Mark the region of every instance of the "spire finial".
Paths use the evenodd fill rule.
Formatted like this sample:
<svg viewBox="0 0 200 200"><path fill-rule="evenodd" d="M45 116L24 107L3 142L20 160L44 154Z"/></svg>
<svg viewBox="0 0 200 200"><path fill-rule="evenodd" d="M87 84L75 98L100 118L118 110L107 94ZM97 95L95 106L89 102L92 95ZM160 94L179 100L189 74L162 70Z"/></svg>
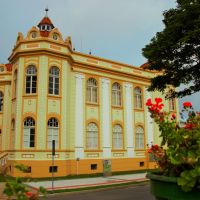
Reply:
<svg viewBox="0 0 200 200"><path fill-rule="evenodd" d="M46 13L46 18L48 15L48 10L49 12L48 5L45 9Z"/></svg>

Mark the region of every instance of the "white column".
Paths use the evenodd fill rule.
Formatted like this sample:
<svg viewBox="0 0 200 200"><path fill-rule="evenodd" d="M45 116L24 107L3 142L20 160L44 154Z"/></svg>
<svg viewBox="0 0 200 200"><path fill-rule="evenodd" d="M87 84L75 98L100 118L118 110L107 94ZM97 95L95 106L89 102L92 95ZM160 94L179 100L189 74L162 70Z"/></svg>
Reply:
<svg viewBox="0 0 200 200"><path fill-rule="evenodd" d="M84 75L80 74L75 74L76 89L75 92L75 158L83 158L84 156L84 148L83 144L84 130L84 117L83 119L84 113L84 102L83 95L84 97L83 90L83 85Z"/></svg>
<svg viewBox="0 0 200 200"><path fill-rule="evenodd" d="M111 130L110 123L111 125L110 118L110 112L111 114L110 105L110 80L108 79L103 78L102 80L101 78L102 96L102 111L101 109L102 115L102 127L101 127L103 138L103 158L111 158Z"/></svg>
<svg viewBox="0 0 200 200"><path fill-rule="evenodd" d="M145 106L145 112L147 113L146 117L147 115L147 144L150 145L151 145L152 142L153 144L153 119L152 119L148 110L147 106ZM152 93L148 92L146 88L145 91L145 104L148 98L149 100L149 98L152 99Z"/></svg>
<svg viewBox="0 0 200 200"><path fill-rule="evenodd" d="M126 83L124 84L125 90L125 109L125 124L126 130L127 148L127 156L130 158L134 157L134 139L134 135L133 118L133 103L132 92L133 88L132 84L128 83Z"/></svg>

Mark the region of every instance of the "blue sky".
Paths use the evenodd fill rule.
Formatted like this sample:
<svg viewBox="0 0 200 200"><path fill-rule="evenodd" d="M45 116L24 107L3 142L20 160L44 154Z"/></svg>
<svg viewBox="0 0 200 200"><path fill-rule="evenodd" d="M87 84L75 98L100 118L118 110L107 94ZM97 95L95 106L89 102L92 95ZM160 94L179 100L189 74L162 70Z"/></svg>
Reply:
<svg viewBox="0 0 200 200"><path fill-rule="evenodd" d="M59 29L64 38L71 36L73 45L77 50L86 53L92 52L93 55L110 59L136 66L140 66L147 61L141 54L141 50L157 32L163 29L162 21L163 17L162 12L176 6L175 0L56 0L0 0L0 46L0 63L6 63L14 45L18 32L21 32L25 35L32 26L36 26L45 15L44 8L48 5L49 11L48 15L51 19L55 27ZM200 110L198 103L199 95L197 94L189 98L195 106Z"/></svg>

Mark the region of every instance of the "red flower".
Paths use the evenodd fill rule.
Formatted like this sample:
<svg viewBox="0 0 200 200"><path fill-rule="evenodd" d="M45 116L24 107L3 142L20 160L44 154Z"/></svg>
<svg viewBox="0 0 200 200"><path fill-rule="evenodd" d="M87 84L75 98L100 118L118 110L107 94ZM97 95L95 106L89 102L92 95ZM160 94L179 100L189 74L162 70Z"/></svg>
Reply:
<svg viewBox="0 0 200 200"><path fill-rule="evenodd" d="M33 193L29 191L28 191L24 194L29 198L33 196Z"/></svg>
<svg viewBox="0 0 200 200"><path fill-rule="evenodd" d="M173 113L172 115L172 119L175 119L176 118L176 114Z"/></svg>
<svg viewBox="0 0 200 200"><path fill-rule="evenodd" d="M155 102L158 104L162 102L162 99L160 98L155 98Z"/></svg>
<svg viewBox="0 0 200 200"><path fill-rule="evenodd" d="M160 114L160 112L162 108L162 107L165 105L161 103L162 101L162 99L160 98L155 98L155 102L157 103L153 104L151 100L152 99L148 99L146 103L146 106L148 106L148 108L151 113L155 113Z"/></svg>
<svg viewBox="0 0 200 200"><path fill-rule="evenodd" d="M159 146L157 145L152 145L152 149L157 150L159 149Z"/></svg>
<svg viewBox="0 0 200 200"><path fill-rule="evenodd" d="M147 150L148 153L152 153L152 149L151 148Z"/></svg>
<svg viewBox="0 0 200 200"><path fill-rule="evenodd" d="M190 123L187 123L184 127L185 129L192 130L194 127L194 125Z"/></svg>
<svg viewBox="0 0 200 200"><path fill-rule="evenodd" d="M162 122L164 121L164 118L162 117L160 117L159 121Z"/></svg>
<svg viewBox="0 0 200 200"><path fill-rule="evenodd" d="M164 105L165 104L161 104L157 106L160 111Z"/></svg>
<svg viewBox="0 0 200 200"><path fill-rule="evenodd" d="M184 108L188 108L187 107L191 108L192 106L191 102L184 102L183 105Z"/></svg>
<svg viewBox="0 0 200 200"><path fill-rule="evenodd" d="M151 99L147 99L146 106L152 106L152 102Z"/></svg>

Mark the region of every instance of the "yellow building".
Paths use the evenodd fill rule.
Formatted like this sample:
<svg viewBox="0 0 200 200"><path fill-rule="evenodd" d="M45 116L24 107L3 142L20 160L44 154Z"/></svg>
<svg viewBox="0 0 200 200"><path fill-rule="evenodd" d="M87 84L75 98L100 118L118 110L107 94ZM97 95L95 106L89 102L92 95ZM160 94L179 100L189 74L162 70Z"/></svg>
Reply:
<svg viewBox="0 0 200 200"><path fill-rule="evenodd" d="M14 47L9 59L9 64L0 64L0 158L1 166L8 166L9 173L13 176L49 177L53 169L56 176L65 176L71 174L103 173L103 161L111 161L112 171L141 170L151 166L146 155L146 144L158 143L158 128L153 122L144 104L148 98L154 98L162 95L157 92L153 93L148 92L147 88L150 84L150 80L155 74L144 69L82 53L73 50L70 37L64 40L60 32L46 15L38 25L38 27L32 27L25 36L19 33ZM28 173L21 173L13 167L18 163L22 163L29 167ZM169 102L164 101L170 111L177 112L177 102ZM52 140L55 140L55 158L54 167L52 167Z"/></svg>

